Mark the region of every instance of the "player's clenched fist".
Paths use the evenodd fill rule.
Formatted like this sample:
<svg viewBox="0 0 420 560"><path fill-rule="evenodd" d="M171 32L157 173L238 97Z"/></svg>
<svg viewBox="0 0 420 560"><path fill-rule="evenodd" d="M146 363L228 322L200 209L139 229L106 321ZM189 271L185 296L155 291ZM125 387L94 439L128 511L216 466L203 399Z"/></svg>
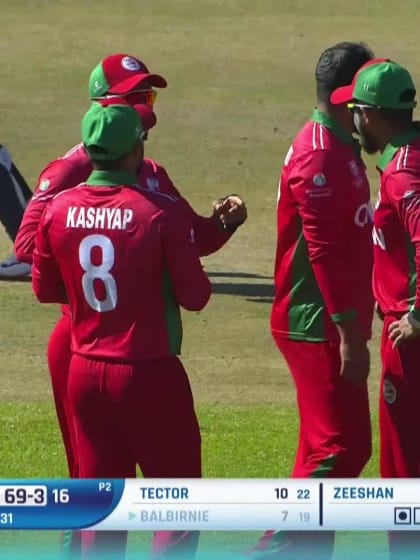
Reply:
<svg viewBox="0 0 420 560"><path fill-rule="evenodd" d="M247 210L245 202L239 195L232 194L213 202L213 216L216 217L227 231L234 231L247 220Z"/></svg>

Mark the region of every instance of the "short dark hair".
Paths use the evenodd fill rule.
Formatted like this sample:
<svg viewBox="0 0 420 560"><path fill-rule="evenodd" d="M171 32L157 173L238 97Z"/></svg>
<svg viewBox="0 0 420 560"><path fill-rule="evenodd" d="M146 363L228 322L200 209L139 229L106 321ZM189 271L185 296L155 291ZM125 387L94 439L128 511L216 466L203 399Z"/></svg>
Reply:
<svg viewBox="0 0 420 560"><path fill-rule="evenodd" d="M326 49L321 55L316 66L315 72L317 96L318 102L329 103L332 92L339 87L351 84L354 76L360 68L362 66L374 57L374 53L366 43L342 42Z"/></svg>

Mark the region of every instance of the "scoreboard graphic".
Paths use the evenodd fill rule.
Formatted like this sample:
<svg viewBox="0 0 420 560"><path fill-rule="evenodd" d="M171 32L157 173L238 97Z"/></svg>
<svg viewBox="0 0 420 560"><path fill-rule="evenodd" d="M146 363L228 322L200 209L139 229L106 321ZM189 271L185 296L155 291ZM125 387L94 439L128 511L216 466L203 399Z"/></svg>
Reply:
<svg viewBox="0 0 420 560"><path fill-rule="evenodd" d="M274 529L279 530L369 530L420 530L420 483L415 480L323 479L178 479L174 480L158 479L105 479L99 480L0 480L0 530L23 529L55 530L71 529L147 531L161 530L242 531Z"/></svg>

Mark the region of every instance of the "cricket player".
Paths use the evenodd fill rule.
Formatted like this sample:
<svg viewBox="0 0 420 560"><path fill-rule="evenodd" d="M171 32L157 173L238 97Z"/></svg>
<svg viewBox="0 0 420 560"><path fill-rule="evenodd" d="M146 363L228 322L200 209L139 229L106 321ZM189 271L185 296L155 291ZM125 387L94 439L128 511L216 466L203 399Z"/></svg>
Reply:
<svg viewBox="0 0 420 560"><path fill-rule="evenodd" d="M72 316L71 334L73 355L71 359L69 379L69 401L75 424L79 458L80 476L84 478L135 478L137 463L146 478L201 477L200 434L188 378L178 357L181 347L182 331L179 307L199 311L207 304L211 293L210 283L202 268L194 236L191 210L182 198L152 191L137 184L137 172L142 162L144 131L139 109L151 111L146 107L115 104L111 99L99 103L94 102L84 117L81 125L83 145L93 164L93 170L85 182L54 197L41 218L34 251L32 281L35 294L43 303L68 303ZM123 558L125 533L99 533L82 535L83 552L90 551L99 557ZM194 554L185 550L182 557L189 558Z"/></svg>
<svg viewBox="0 0 420 560"><path fill-rule="evenodd" d="M289 368L295 385L300 422L299 441L292 476L297 478L318 477L358 477L371 455L371 431L367 384L369 369L369 355L367 343L370 337L374 305L371 286L372 262L372 213L369 186L358 142L352 138L353 124L345 103L337 106L330 104L330 95L340 85L350 84L357 70L374 55L365 44L343 42L328 48L321 54L315 70L317 97L317 106L311 118L295 138L286 156L279 184L277 216L278 233L275 266L275 295L271 317L271 329L274 340ZM251 553L252 558L310 558L329 559L333 553L334 533L303 534L268 531Z"/></svg>
<svg viewBox="0 0 420 560"><path fill-rule="evenodd" d="M374 216L374 270L373 281L374 295L383 319L381 347L382 372L379 408L380 438L380 467L382 476L388 478L418 478L420 474L420 442L418 438L418 415L420 388L420 340L416 339L420 333L420 123L413 121L416 91L411 75L406 69L393 61L384 60L362 67L351 86L337 89L330 100L341 105L348 102L364 149L368 154L381 153L378 165L380 185ZM419 532L392 532L390 536L390 555L392 559L418 558L420 547Z"/></svg>
<svg viewBox="0 0 420 560"><path fill-rule="evenodd" d="M4 146L0 144L0 221L4 227L9 238L14 242L26 206L32 195L32 193L22 175L16 166L8 149ZM8 259L0 263L0 280L16 280L29 279L31 268L29 264L18 262L14 255Z"/></svg>
<svg viewBox="0 0 420 560"><path fill-rule="evenodd" d="M92 170L92 163L83 145L79 144L70 150L66 154L47 165L40 175L34 194L24 215L15 243L16 256L24 262L31 263L37 226L47 203L58 193L66 189L73 187L86 180ZM138 59L126 54L114 54L103 59L92 71L89 82L89 95L92 100L107 97L123 96L129 103L142 103L149 106L153 106L157 93L156 88L165 88L168 84L162 76L150 72L144 63ZM52 334L48 346L48 360L57 414L64 443L70 475L77 478L78 468L73 442L73 421L68 411L67 394L67 375L70 359L70 315L65 309ZM188 205L192 219L198 249L201 257L210 254L220 249L247 218L247 210L244 202L238 195L229 195L214 204L211 217L200 216ZM150 190L177 197L181 196L164 168L155 161L145 157L138 171L138 184Z"/></svg>

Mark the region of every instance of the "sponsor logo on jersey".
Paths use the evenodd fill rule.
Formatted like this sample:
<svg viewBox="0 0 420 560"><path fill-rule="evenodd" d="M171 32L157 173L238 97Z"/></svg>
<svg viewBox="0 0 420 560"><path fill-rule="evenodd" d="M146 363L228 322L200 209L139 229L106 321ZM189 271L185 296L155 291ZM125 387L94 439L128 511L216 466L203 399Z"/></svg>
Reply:
<svg viewBox="0 0 420 560"><path fill-rule="evenodd" d="M369 224L373 223L373 209L370 201L360 205L357 209L355 214L354 221L355 225L360 226L358 227L363 227Z"/></svg>
<svg viewBox="0 0 420 560"><path fill-rule="evenodd" d="M360 167L354 159L347 163L351 174L354 178L353 183L356 188L359 188L363 186L364 182Z"/></svg>
<svg viewBox="0 0 420 560"><path fill-rule="evenodd" d="M159 191L159 185L160 187L159 180L157 179L152 177L148 177L146 180L147 187L151 190L154 191Z"/></svg>
<svg viewBox="0 0 420 560"><path fill-rule="evenodd" d="M395 387L392 382L387 379L384 380L383 389L383 395L385 402L389 404L393 404L396 400L397 396L397 391Z"/></svg>
<svg viewBox="0 0 420 560"><path fill-rule="evenodd" d="M43 192L47 190L48 189L50 185L50 181L47 179L43 179L45 180L42 180L39 186L39 191Z"/></svg>
<svg viewBox="0 0 420 560"><path fill-rule="evenodd" d="M313 184L318 187L322 187L326 185L327 179L326 181L326 176L322 173L318 173L313 176Z"/></svg>
<svg viewBox="0 0 420 560"><path fill-rule="evenodd" d="M132 58L127 56L128 57L124 57L121 61L121 66L125 69L133 72L141 70L141 66L138 61Z"/></svg>
<svg viewBox="0 0 420 560"><path fill-rule="evenodd" d="M379 247L383 250L386 250L385 240L384 235L382 229L378 228L375 228L375 225L372 230L373 243L374 245Z"/></svg>
<svg viewBox="0 0 420 560"><path fill-rule="evenodd" d="M351 173L354 177L358 177L360 174L360 170L358 165L356 161L355 160L351 160L353 161L348 162L348 165Z"/></svg>

